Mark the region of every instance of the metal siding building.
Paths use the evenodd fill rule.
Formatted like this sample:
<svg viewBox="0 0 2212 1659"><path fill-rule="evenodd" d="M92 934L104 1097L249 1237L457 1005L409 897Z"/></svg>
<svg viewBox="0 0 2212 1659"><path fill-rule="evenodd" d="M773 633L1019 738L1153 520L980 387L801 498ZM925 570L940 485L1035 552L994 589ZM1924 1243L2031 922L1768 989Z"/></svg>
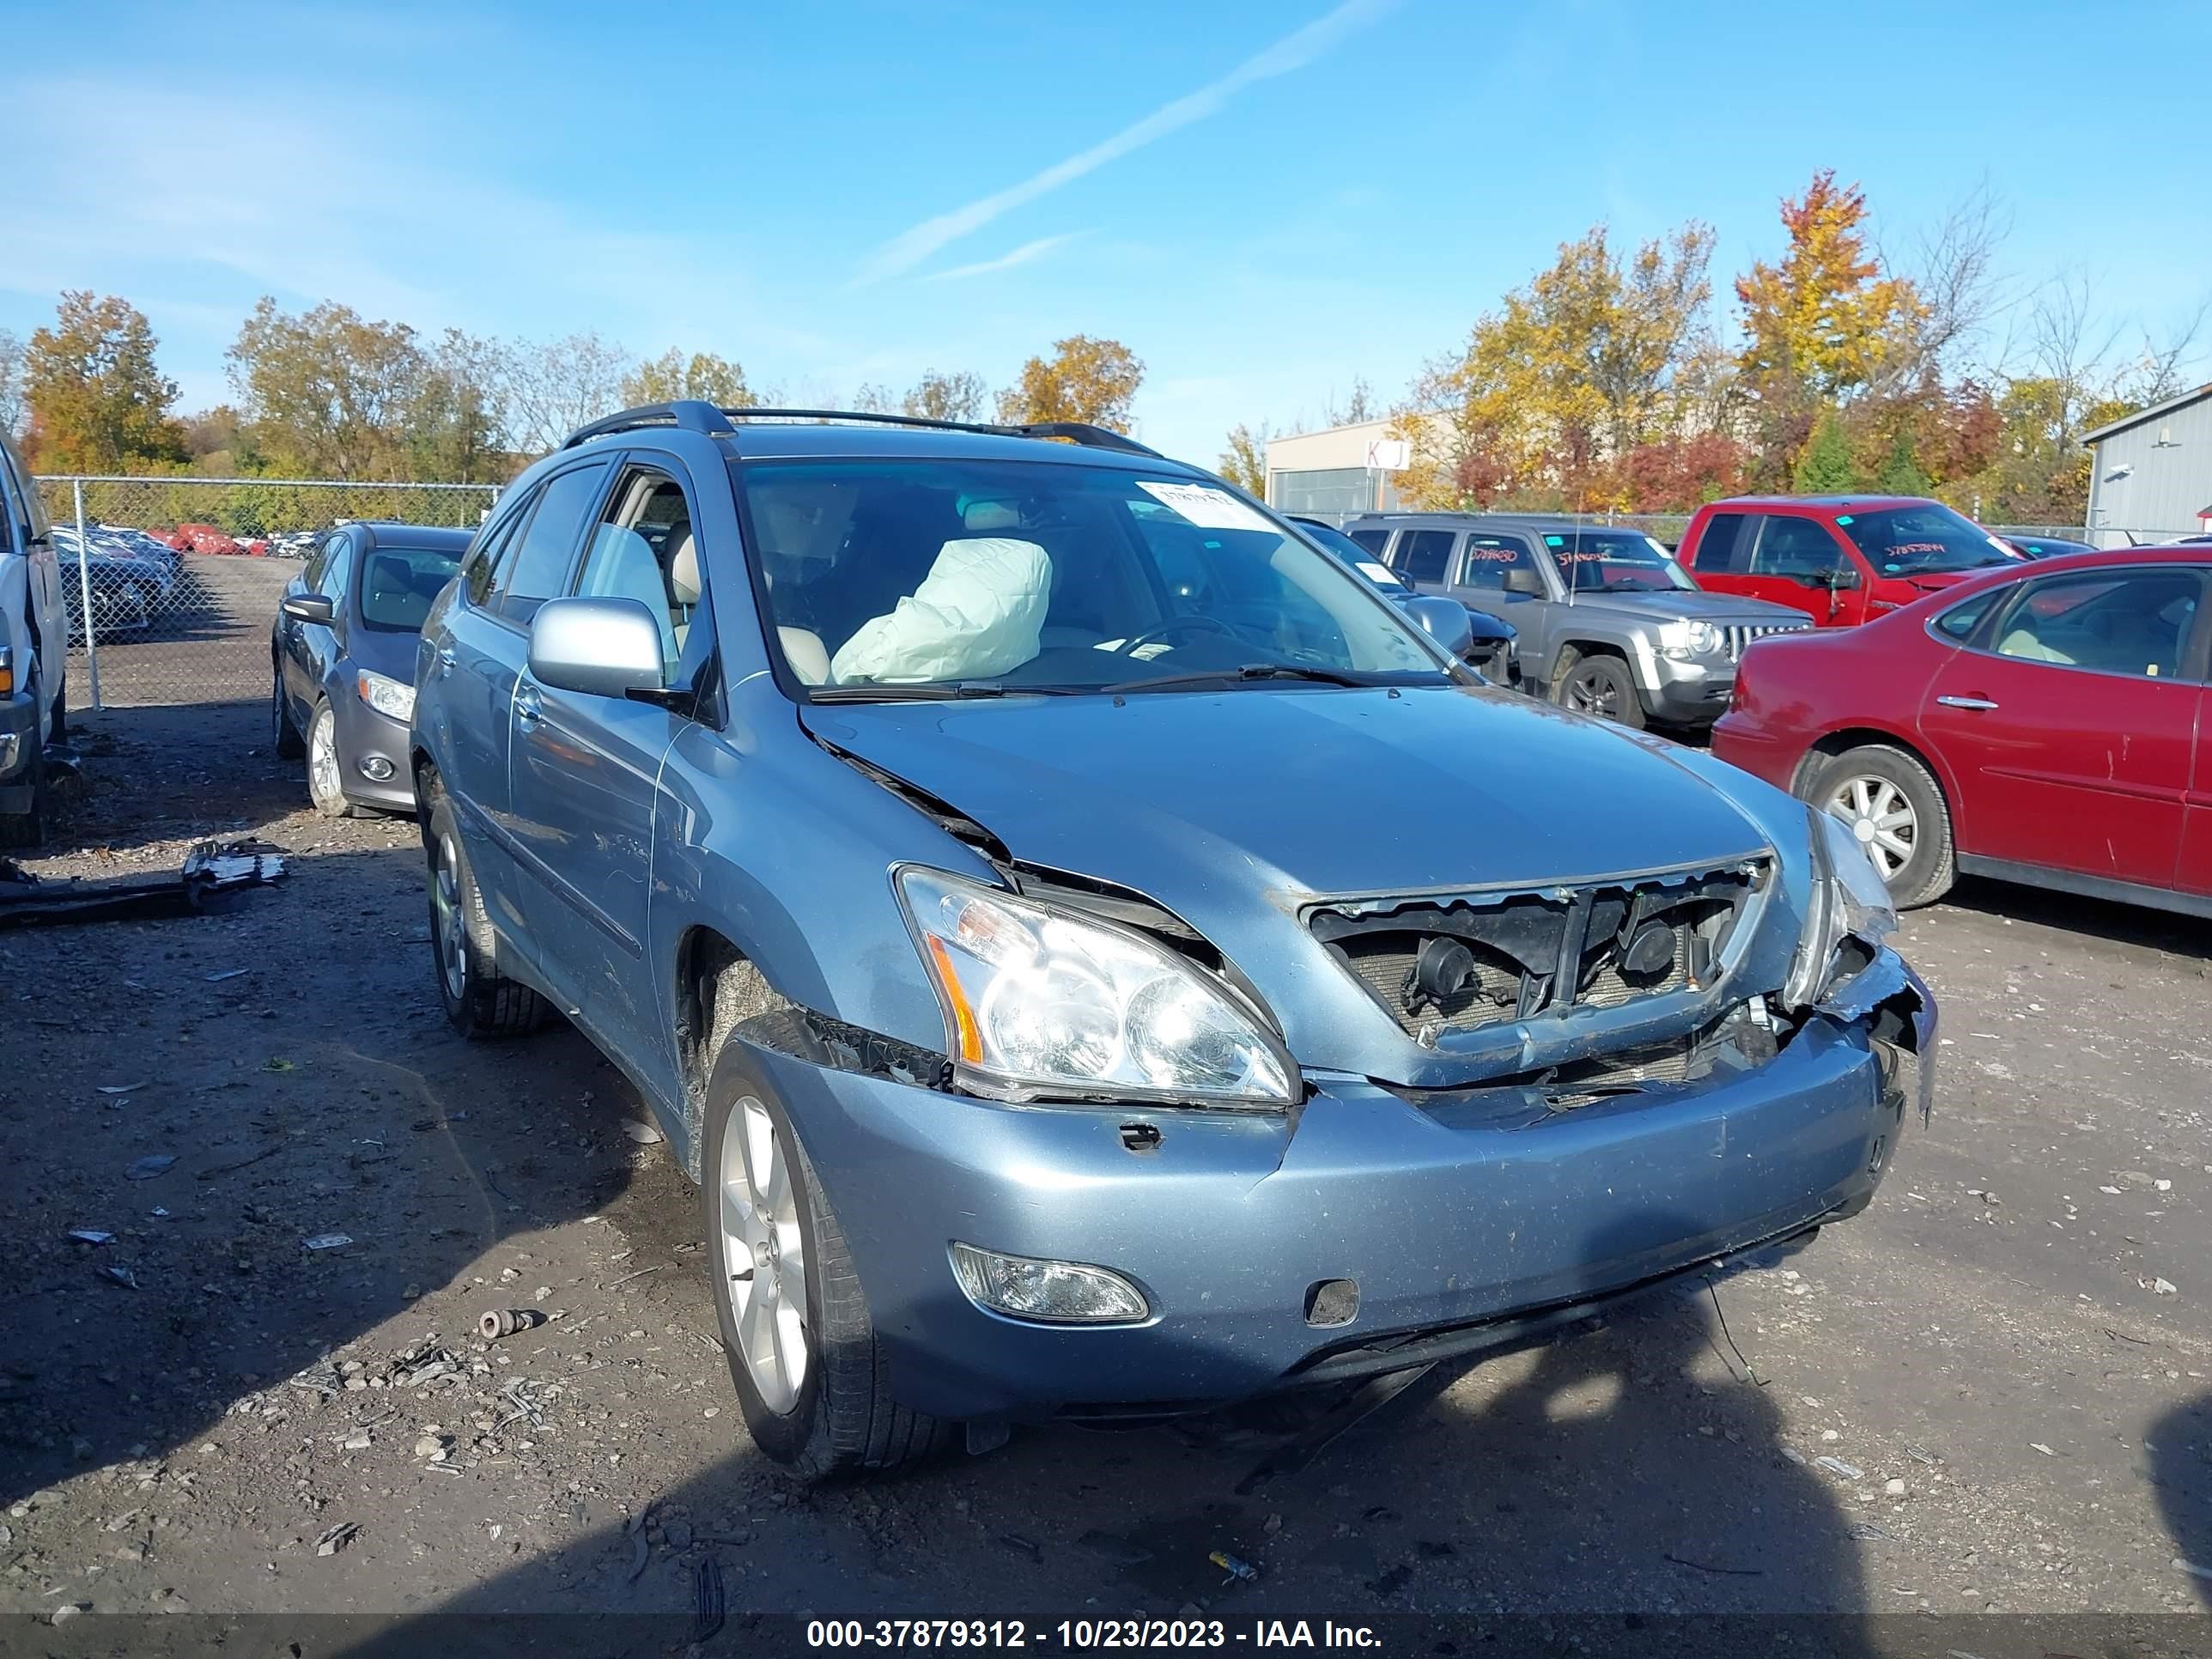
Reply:
<svg viewBox="0 0 2212 1659"><path fill-rule="evenodd" d="M2082 441L2093 449L2093 465L2087 517L2087 538L2100 546L2125 546L2130 539L2152 540L2212 531L2212 385L2206 385L2086 434Z"/></svg>
<svg viewBox="0 0 2212 1659"><path fill-rule="evenodd" d="M1367 466L1369 444L1388 437L1391 422L1380 420L1272 439L1267 447L1267 501L1279 511L1326 518L1338 522L1362 513L1395 508L1399 504L1389 472Z"/></svg>

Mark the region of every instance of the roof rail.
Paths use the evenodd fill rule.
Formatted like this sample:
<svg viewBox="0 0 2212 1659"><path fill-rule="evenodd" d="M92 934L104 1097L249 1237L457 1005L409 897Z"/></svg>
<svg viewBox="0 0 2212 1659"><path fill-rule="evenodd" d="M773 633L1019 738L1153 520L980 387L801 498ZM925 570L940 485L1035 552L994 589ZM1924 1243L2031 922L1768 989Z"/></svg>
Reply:
<svg viewBox="0 0 2212 1659"><path fill-rule="evenodd" d="M687 399L629 408L586 424L572 432L561 446L563 450L609 434L655 426L670 426L708 435L728 435L735 430L721 411L704 400Z"/></svg>
<svg viewBox="0 0 2212 1659"><path fill-rule="evenodd" d="M1160 453L1125 435L1093 424L1057 421L1018 423L970 422L897 414L831 410L753 407L725 407L718 412L732 419L780 419L797 421L848 422L1031 438L1066 438L1079 444L1161 459Z"/></svg>

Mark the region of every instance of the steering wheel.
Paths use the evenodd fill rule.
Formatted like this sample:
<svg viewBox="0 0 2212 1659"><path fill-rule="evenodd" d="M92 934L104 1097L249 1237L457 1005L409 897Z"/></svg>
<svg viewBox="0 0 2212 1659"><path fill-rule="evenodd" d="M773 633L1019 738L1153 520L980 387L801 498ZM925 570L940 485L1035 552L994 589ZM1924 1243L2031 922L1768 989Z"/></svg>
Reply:
<svg viewBox="0 0 2212 1659"><path fill-rule="evenodd" d="M1194 628L1206 629L1236 640L1243 638L1236 629L1215 617L1202 614L1195 614L1173 619L1124 641L1112 654L1130 655L1145 645L1160 641Z"/></svg>

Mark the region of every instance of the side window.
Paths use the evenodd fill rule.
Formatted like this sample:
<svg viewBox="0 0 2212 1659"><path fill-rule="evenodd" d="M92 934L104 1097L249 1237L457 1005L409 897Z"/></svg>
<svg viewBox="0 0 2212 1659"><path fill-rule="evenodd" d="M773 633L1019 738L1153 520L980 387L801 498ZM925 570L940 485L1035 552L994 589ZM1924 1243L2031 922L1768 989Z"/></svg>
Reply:
<svg viewBox="0 0 2212 1659"><path fill-rule="evenodd" d="M1747 515L1734 513L1711 514L1703 531L1693 555L1693 568L1699 572L1719 574L1741 574L1745 568L1750 550L1751 538L1743 534Z"/></svg>
<svg viewBox="0 0 2212 1659"><path fill-rule="evenodd" d="M544 486L534 511L496 567L493 581L494 601L503 616L519 624L526 624L541 602L566 590L572 561L607 471L605 462L559 473Z"/></svg>
<svg viewBox="0 0 2212 1659"><path fill-rule="evenodd" d="M1457 532L1443 530L1419 530L1401 532L1393 564L1408 581L1444 581Z"/></svg>
<svg viewBox="0 0 2212 1659"><path fill-rule="evenodd" d="M488 601L501 558L513 540L519 526L526 521L535 504L538 492L533 492L512 510L492 522L477 540L465 562L462 574L463 590L468 603L483 607Z"/></svg>
<svg viewBox="0 0 2212 1659"><path fill-rule="evenodd" d="M1391 534L1388 530L1370 528L1349 532L1349 538L1376 556L1380 558Z"/></svg>
<svg viewBox="0 0 2212 1659"><path fill-rule="evenodd" d="M1747 567L1751 574L1790 578L1824 576L1842 568L1849 568L1849 559L1822 522L1785 514L1765 515Z"/></svg>
<svg viewBox="0 0 2212 1659"><path fill-rule="evenodd" d="M2179 674L2203 592L2203 572L2192 568L2170 568L2150 570L2095 570L2029 584L1998 627L1995 649L2002 656L2135 677L2171 678Z"/></svg>
<svg viewBox="0 0 2212 1659"><path fill-rule="evenodd" d="M1984 593L1953 607L1936 618L1931 625L1936 632L1954 641L1964 641L1972 634L1996 599L2008 596L2009 589L1999 588Z"/></svg>
<svg viewBox="0 0 2212 1659"><path fill-rule="evenodd" d="M336 532L326 538L318 553L309 578L313 592L327 596L341 606L349 586L351 542L345 532Z"/></svg>
<svg viewBox="0 0 2212 1659"><path fill-rule="evenodd" d="M690 507L680 485L668 474L642 467L628 471L593 533L574 590L578 596L630 599L645 605L661 627L665 684L672 679L684 651L702 589Z"/></svg>
<svg viewBox="0 0 2212 1659"><path fill-rule="evenodd" d="M1470 533L1465 540L1458 586L1492 591L1541 592L1540 579L1532 586L1528 579L1535 574L1533 554L1526 543L1516 537ZM1516 573L1521 573L1521 581L1511 580Z"/></svg>

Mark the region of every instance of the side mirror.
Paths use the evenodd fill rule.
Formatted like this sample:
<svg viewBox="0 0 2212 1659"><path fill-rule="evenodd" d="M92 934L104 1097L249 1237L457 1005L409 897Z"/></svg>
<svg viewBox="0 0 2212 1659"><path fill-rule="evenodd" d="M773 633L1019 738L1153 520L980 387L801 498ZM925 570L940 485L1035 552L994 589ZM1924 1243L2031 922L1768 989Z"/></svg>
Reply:
<svg viewBox="0 0 2212 1659"><path fill-rule="evenodd" d="M1541 576L1534 568L1517 567L1508 570L1504 577L1503 591L1507 594L1540 599L1548 597Z"/></svg>
<svg viewBox="0 0 2212 1659"><path fill-rule="evenodd" d="M660 628L645 605L635 599L614 598L566 598L546 600L536 610L529 635L528 667L532 678L548 687L599 696L621 699L635 692L657 692L663 688L665 665Z"/></svg>
<svg viewBox="0 0 2212 1659"><path fill-rule="evenodd" d="M281 600L280 610L283 616L299 622L329 625L333 622L335 614L333 601L328 596L310 593L289 596Z"/></svg>
<svg viewBox="0 0 2212 1659"><path fill-rule="evenodd" d="M1416 623L1441 647L1455 659L1466 652L1474 635L1471 616L1466 606L1455 600L1433 596L1420 596L1404 602L1406 611Z"/></svg>
<svg viewBox="0 0 2212 1659"><path fill-rule="evenodd" d="M1859 586L1859 578L1856 570L1849 565L1843 565L1828 573L1827 585L1832 593L1855 589Z"/></svg>

